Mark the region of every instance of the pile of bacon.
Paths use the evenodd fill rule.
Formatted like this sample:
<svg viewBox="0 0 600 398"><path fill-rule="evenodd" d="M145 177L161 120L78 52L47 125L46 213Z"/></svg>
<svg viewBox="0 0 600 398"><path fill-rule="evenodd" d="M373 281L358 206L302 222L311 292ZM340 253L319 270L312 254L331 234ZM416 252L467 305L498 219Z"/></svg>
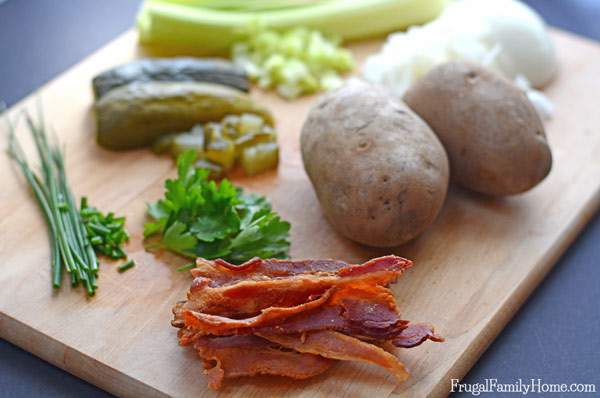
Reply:
<svg viewBox="0 0 600 398"><path fill-rule="evenodd" d="M374 259L359 265L351 265L341 261L325 260L308 260L300 261L255 259L238 266L219 260L209 261L199 258L196 268L191 271L195 279L188 293L188 300L177 303L173 310L175 317L171 324L179 329L180 345L193 345L204 362L209 388L220 389L224 378L261 374L280 375L302 380L322 373L338 360L353 360L376 364L388 370L402 383L409 375L403 364L386 349L392 346L408 348L416 346L427 340L442 341L430 325L412 324L400 318L394 297L388 287L413 262L396 256L387 256Z"/></svg>

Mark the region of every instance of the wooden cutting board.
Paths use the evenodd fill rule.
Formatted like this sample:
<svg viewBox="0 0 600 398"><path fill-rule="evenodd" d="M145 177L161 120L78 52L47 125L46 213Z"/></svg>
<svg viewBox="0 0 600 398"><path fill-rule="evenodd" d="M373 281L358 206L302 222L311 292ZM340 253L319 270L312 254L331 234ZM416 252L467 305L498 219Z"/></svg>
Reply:
<svg viewBox="0 0 600 398"><path fill-rule="evenodd" d="M130 31L48 84L10 110L13 117L23 106L33 109L36 97L42 99L46 116L66 145L68 174L76 195L87 195L94 206L126 215L132 239L127 249L138 266L121 275L111 263L102 265L97 296L88 300L80 289L73 291L67 286L55 293L50 286L48 238L42 216L21 177L5 156L0 156L0 336L50 362L114 394L126 397L260 397L271 396L304 397L446 396L449 392L451 378L462 378L596 211L600 197L600 78L600 45L560 32L553 32L561 65L560 77L545 91L557 106L555 116L546 126L554 157L553 171L541 185L521 196L503 199L491 199L453 188L436 223L419 240L393 250L371 250L339 237L325 221L300 161L298 133L313 97L287 103L270 94L254 93L276 114L283 155L279 171L252 178L235 178L236 183L271 197L275 209L292 222L292 254L294 258L338 258L354 263L391 252L413 259L416 264L393 288L405 319L432 322L446 339L444 344L429 343L397 353L412 372L412 379L399 387L387 373L373 366L340 362L322 376L299 382L277 377L246 378L230 381L219 394L207 389L199 360L191 349L178 347L175 329L170 326L172 304L184 297L192 278L174 270L181 259L144 252L141 241L146 203L161 197L163 180L175 173L172 161L145 150L118 153L104 150L96 146L90 80L96 73L139 55L135 32ZM352 47L359 59L376 50L380 43L370 42ZM0 146L6 147L6 134L0 135Z"/></svg>

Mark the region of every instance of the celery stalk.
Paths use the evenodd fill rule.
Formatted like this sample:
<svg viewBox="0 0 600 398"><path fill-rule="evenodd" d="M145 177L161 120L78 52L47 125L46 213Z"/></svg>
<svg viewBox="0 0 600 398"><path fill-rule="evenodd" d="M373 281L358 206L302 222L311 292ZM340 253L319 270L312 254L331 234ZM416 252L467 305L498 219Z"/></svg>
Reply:
<svg viewBox="0 0 600 398"><path fill-rule="evenodd" d="M166 0L167 2L187 5L191 6L202 7L219 10L254 12L269 10L303 7L334 0Z"/></svg>
<svg viewBox="0 0 600 398"><path fill-rule="evenodd" d="M403 29L411 25L423 23L435 18L443 9L447 0L340 0L320 2L313 5L258 12L226 11L193 5L195 1L190 1L190 5L180 4L182 0L171 2L164 0L145 0L138 16L138 26L140 41L145 44L155 46L159 52L175 54L187 53L199 55L204 54L225 54L237 37L237 32L253 24L259 23L266 27L277 29L287 29L300 26L306 27L337 35L344 40L355 40L377 36L391 31Z"/></svg>

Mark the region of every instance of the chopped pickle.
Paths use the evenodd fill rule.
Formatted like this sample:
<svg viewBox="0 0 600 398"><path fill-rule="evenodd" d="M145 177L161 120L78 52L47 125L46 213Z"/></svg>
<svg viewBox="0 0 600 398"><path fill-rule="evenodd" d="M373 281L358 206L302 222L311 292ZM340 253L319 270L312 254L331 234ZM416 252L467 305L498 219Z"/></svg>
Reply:
<svg viewBox="0 0 600 398"><path fill-rule="evenodd" d="M176 136L172 144L172 150L171 148L172 155L176 158L182 153L190 149L195 151L198 158L204 157L204 153L205 139L204 134L198 133L193 132L187 133L183 133Z"/></svg>
<svg viewBox="0 0 600 398"><path fill-rule="evenodd" d="M223 138L223 128L221 124L213 122L211 122L204 125L204 129L205 133L206 141L209 142L221 139Z"/></svg>
<svg viewBox="0 0 600 398"><path fill-rule="evenodd" d="M156 154L161 154L166 153L172 151L173 143L175 139L179 134L175 133L162 136L155 141L152 146L152 151Z"/></svg>
<svg viewBox="0 0 600 398"><path fill-rule="evenodd" d="M242 152L241 157L241 165L246 174L251 176L276 167L278 163L279 152L277 143L273 142L266 142L245 148Z"/></svg>
<svg viewBox="0 0 600 398"><path fill-rule="evenodd" d="M234 141L236 149L236 157L240 156L245 148L256 145L260 143L275 142L275 138L271 134L265 133L260 132L255 134L246 134L241 136Z"/></svg>
<svg viewBox="0 0 600 398"><path fill-rule="evenodd" d="M212 136L205 147L205 152L204 154L206 159L222 166L225 171L227 171L233 168L235 161L235 146L233 142L223 137Z"/></svg>
<svg viewBox="0 0 600 398"><path fill-rule="evenodd" d="M255 133L260 131L264 124L264 120L259 116L255 114L243 113L239 118L239 122L237 126L238 131L240 134Z"/></svg>
<svg viewBox="0 0 600 398"><path fill-rule="evenodd" d="M209 177L215 179L221 178L223 175L223 168L219 165L204 159L200 159L195 162L195 167L197 168L201 168L209 170Z"/></svg>
<svg viewBox="0 0 600 398"><path fill-rule="evenodd" d="M225 127L234 127L238 125L240 121L240 119L239 115L227 115L222 119L221 124Z"/></svg>
<svg viewBox="0 0 600 398"><path fill-rule="evenodd" d="M190 133L194 135L202 135L204 138L205 134L205 129L203 125L201 124L196 124L190 131Z"/></svg>
<svg viewBox="0 0 600 398"><path fill-rule="evenodd" d="M228 115L219 122L212 122L196 125L188 132L177 133L162 137L155 142L153 146L154 152L159 153L169 152L175 157L190 149L196 151L198 161L196 167L210 170L210 178L221 178L239 162L247 174L253 175L265 170L276 167L278 160L277 134L273 127L266 123L264 119L256 114L245 113L240 115Z"/></svg>
<svg viewBox="0 0 600 398"><path fill-rule="evenodd" d="M223 136L231 140L235 140L239 137L239 133L236 127L235 126L227 125L223 125L222 132Z"/></svg>
<svg viewBox="0 0 600 398"><path fill-rule="evenodd" d="M261 130L262 133L267 134L268 134L273 137L274 141L276 138L277 134L274 128L268 125L264 125Z"/></svg>

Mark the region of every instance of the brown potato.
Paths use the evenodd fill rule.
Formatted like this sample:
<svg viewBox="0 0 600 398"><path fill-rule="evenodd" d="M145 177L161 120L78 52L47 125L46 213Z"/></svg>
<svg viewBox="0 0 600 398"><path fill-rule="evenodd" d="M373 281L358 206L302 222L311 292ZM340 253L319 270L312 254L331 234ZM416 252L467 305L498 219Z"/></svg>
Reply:
<svg viewBox="0 0 600 398"><path fill-rule="evenodd" d="M436 67L409 89L404 97L405 102L430 125L443 144L449 156L452 179L466 188L489 195L508 195L521 193L535 186L547 176L551 168L552 156L545 136L544 127L536 111L523 92L503 78L478 66L460 62L451 62Z"/></svg>
<svg viewBox="0 0 600 398"><path fill-rule="evenodd" d="M390 96L382 89L356 81L326 95L312 108L302 129L301 138L301 148L304 165L327 219L338 232L352 240L371 246L388 247L399 245L416 237L436 218L446 196L449 174L447 156L441 144L429 127L401 101Z"/></svg>

